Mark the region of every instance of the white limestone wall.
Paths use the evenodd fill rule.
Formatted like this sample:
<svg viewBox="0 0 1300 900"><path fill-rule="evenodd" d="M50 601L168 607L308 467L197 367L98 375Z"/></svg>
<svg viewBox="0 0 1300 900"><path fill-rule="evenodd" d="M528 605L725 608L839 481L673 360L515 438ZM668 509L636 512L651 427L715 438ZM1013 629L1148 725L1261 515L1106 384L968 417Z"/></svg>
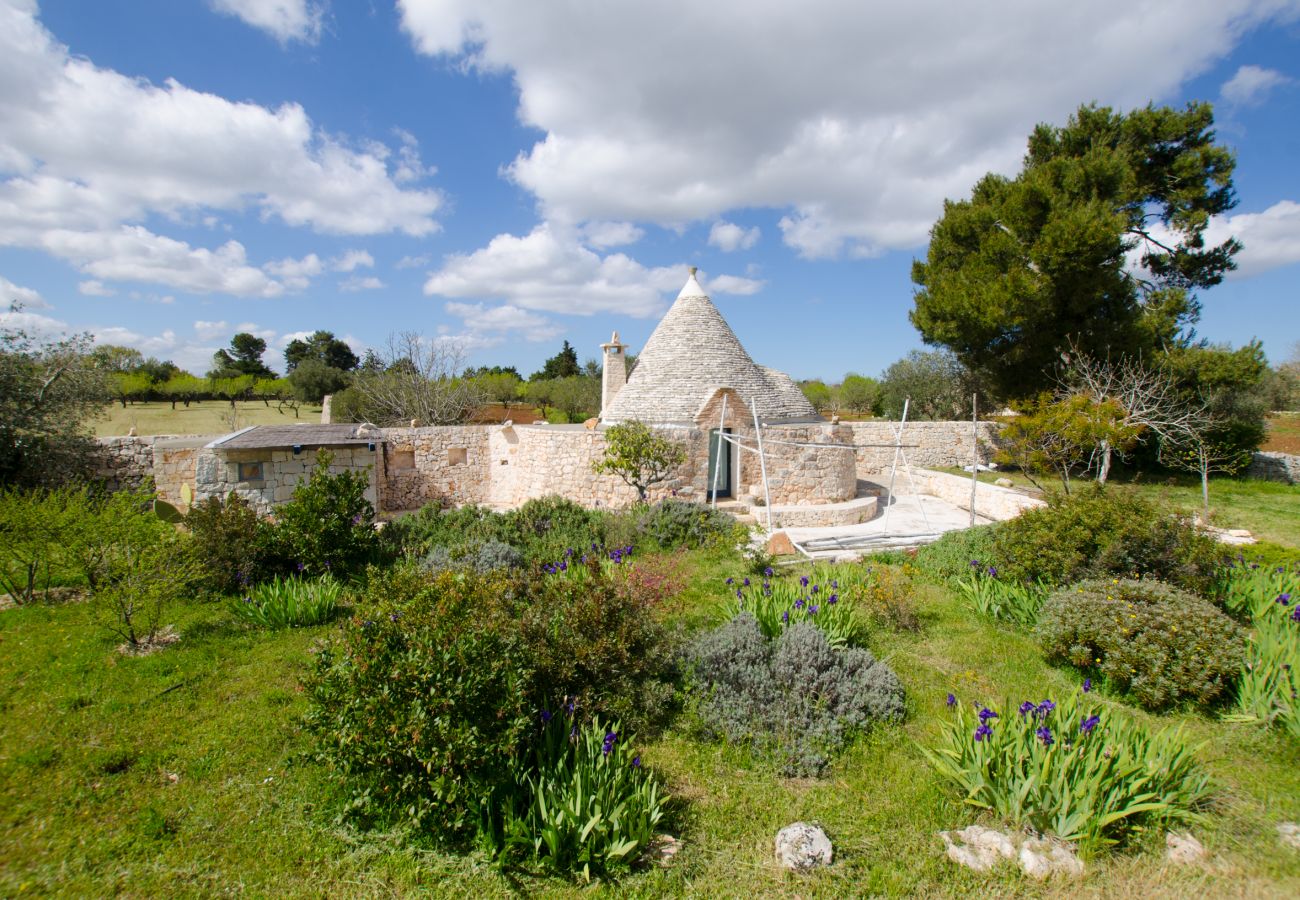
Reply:
<svg viewBox="0 0 1300 900"><path fill-rule="evenodd" d="M1012 489L981 483L976 487L975 510L979 516L997 521L1002 521L1016 517L1026 510L1044 506L1044 501ZM917 489L922 493L938 497L964 510L971 509L971 478L914 467L912 474ZM910 490L911 484L905 479L899 479L896 490Z"/></svg>
<svg viewBox="0 0 1300 900"><path fill-rule="evenodd" d="M975 449L982 465L990 463L994 450L994 439L1001 426L995 422L979 422L975 430L976 439L973 443L971 422L909 422L904 427L902 439L909 462L914 466L931 467L969 466ZM899 423L884 420L872 420L863 422L841 423L841 427L849 429L855 445L885 445L856 450L857 477L869 479L874 475L889 469L894 459L895 430Z"/></svg>
<svg viewBox="0 0 1300 900"><path fill-rule="evenodd" d="M198 454L196 461L196 502L212 497L225 497L233 491L251 504L262 515L272 515L275 506L290 499L297 484L316 468L317 451L311 448L295 456L290 449L205 450ZM369 482L365 497L376 509L380 509L378 488L382 477L382 455L377 451L371 451L364 444L329 448L332 458L328 471L335 474L347 471L363 473ZM263 479L255 480L240 480L239 463L262 462Z"/></svg>

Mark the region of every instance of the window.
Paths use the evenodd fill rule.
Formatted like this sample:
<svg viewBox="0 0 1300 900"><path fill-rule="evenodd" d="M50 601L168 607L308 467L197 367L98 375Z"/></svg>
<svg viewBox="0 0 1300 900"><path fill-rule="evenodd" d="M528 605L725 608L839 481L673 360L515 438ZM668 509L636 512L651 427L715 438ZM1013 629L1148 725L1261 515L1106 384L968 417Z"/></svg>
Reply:
<svg viewBox="0 0 1300 900"><path fill-rule="evenodd" d="M251 481L260 481L264 480L263 461L255 461L253 462L242 462L238 463L238 477L240 482Z"/></svg>
<svg viewBox="0 0 1300 900"><path fill-rule="evenodd" d="M461 447L448 447L448 465L467 465L467 448Z"/></svg>
<svg viewBox="0 0 1300 900"><path fill-rule="evenodd" d="M414 450L397 450L392 452L389 462L389 468L392 470L413 470L415 467L415 457Z"/></svg>

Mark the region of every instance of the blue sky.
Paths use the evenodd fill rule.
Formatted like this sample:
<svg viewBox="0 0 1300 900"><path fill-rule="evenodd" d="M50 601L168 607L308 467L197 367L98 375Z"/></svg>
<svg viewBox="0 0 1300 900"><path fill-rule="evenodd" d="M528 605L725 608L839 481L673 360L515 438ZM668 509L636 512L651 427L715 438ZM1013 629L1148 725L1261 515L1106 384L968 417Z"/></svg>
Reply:
<svg viewBox="0 0 1300 900"><path fill-rule="evenodd" d="M911 268L946 197L962 198L985 171L1016 172L1033 124L1063 121L1083 101L1129 108L1150 102L1214 101L1220 139L1236 150L1239 206L1210 230L1213 240L1235 233L1245 244L1238 273L1204 295L1200 336L1237 345L1259 337L1273 362L1288 358L1300 334L1300 1L1185 0L1089 3L815 0L805 2L517 0L0 0L0 292L25 304L9 321L45 331L84 330L200 372L237 329L265 336L273 368L293 335L325 327L360 347L381 346L392 332L412 330L462 346L470 363L514 365L527 375L569 339L585 359L616 329L633 349L642 345L693 265L754 359L804 378L876 373L921 342L909 323Z"/></svg>

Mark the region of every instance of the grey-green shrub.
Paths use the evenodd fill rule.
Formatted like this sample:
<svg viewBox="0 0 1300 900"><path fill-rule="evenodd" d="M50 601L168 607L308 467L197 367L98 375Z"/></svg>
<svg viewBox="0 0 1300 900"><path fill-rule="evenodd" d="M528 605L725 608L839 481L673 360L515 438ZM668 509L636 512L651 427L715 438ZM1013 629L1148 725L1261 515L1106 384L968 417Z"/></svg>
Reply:
<svg viewBox="0 0 1300 900"><path fill-rule="evenodd" d="M444 545L434 546L421 560L420 566L431 573L452 569L472 570L479 573L523 569L526 561L524 555L513 546L494 540L489 540L453 547Z"/></svg>
<svg viewBox="0 0 1300 900"><path fill-rule="evenodd" d="M831 758L857 733L874 721L898 721L903 715L903 687L894 673L864 648L833 649L820 629L803 623L784 630L776 640L768 641L753 616L744 612L730 622L698 638L689 653L696 700L695 711L699 729L706 738L724 738L733 743L750 746L757 756L770 759L784 775L817 775L829 764Z"/></svg>
<svg viewBox="0 0 1300 900"><path fill-rule="evenodd" d="M636 525L640 541L648 541L662 549L676 549L680 547L701 547L713 543L725 543L736 539L738 525L732 516L701 504L675 499L666 499L645 509Z"/></svg>
<svg viewBox="0 0 1300 900"><path fill-rule="evenodd" d="M1041 609L1036 633L1049 661L1071 664L1105 679L1110 688L1129 695L1146 709L1159 709L1185 700L1204 705L1217 701L1231 689L1244 661L1244 635L1241 628L1211 603L1161 582L1124 579L1095 579L1051 593Z"/></svg>

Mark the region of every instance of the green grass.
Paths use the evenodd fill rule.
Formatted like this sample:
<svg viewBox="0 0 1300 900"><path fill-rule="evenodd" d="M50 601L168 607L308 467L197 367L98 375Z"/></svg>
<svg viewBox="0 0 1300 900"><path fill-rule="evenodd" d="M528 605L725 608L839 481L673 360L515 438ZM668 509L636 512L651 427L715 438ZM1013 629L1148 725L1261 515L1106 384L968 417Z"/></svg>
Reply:
<svg viewBox="0 0 1300 900"><path fill-rule="evenodd" d="M476 856L440 852L419 837L358 832L336 823L339 803L300 726L306 703L299 689L313 646L335 626L268 632L236 626L224 604L193 604L172 611L183 640L158 654L136 660L119 657L90 604L30 607L0 613L0 894L183 896L236 892L265 896L360 896L423 893L445 896L574 895L593 892L562 881L498 873ZM665 775L674 798L674 830L685 842L675 866L644 870L595 893L635 897L681 896L1044 895L1080 892L1080 886L1038 886L1010 870L985 876L960 870L946 860L935 832L981 820L942 789L916 748L936 736L947 690L969 699L1043 698L1077 688L1074 673L1046 666L1029 636L979 619L940 588L922 585L917 600L924 626L918 633L875 632L870 647L895 668L909 691L906 724L878 730L856 743L821 780L782 780L725 745L699 743L677 729L643 746L644 761ZM1300 853L1280 847L1273 829L1278 820L1300 820L1300 746L1278 735L1191 714L1153 716L1130 710L1132 716L1159 725L1184 723L1201 747L1197 756L1222 787L1217 814L1196 833L1214 856L1208 868L1171 869L1162 862L1162 834L1131 851L1092 862L1081 891L1113 896L1280 896L1300 894ZM697 628L709 621L738 562L717 552L688 554L674 560L688 587L666 613ZM837 861L830 869L802 878L782 873L773 866L771 841L777 829L798 819L819 821L834 839Z"/></svg>
<svg viewBox="0 0 1300 900"><path fill-rule="evenodd" d="M259 400L236 402L233 421L231 403L224 401L208 401L192 403L187 407L178 403L173 411L170 402L146 402L129 404L124 408L119 402L104 407L102 417L92 422L96 436L126 435L133 426L139 435L198 434L222 434L252 425L291 424L295 422L316 423L320 421L321 406L306 404L299 407L297 418L288 407L281 412L274 400L268 405Z"/></svg>

